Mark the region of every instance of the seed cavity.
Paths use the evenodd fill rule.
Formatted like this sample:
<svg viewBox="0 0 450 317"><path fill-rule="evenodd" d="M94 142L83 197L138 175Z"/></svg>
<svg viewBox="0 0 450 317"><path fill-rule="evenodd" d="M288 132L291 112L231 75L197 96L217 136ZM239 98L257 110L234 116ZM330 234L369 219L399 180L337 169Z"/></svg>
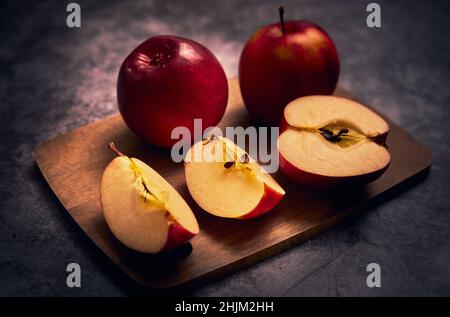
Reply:
<svg viewBox="0 0 450 317"><path fill-rule="evenodd" d="M155 204L163 209L167 209L166 205L169 199L169 193L166 191L160 189L160 186L151 180L145 177L139 167L130 159L130 165L133 170L135 174L136 182L136 187L139 191L140 195L145 202L149 202Z"/></svg>
<svg viewBox="0 0 450 317"><path fill-rule="evenodd" d="M345 128L341 128L337 133L333 132L333 130L326 128L320 128L319 131L322 136L328 141L333 143L337 143L341 141L343 136L348 136L349 134L349 129Z"/></svg>
<svg viewBox="0 0 450 317"><path fill-rule="evenodd" d="M336 125L328 125L318 129L318 133L328 141L332 143L336 144L343 148L346 148L365 140L369 140L365 135L354 130L344 127Z"/></svg>
<svg viewBox="0 0 450 317"><path fill-rule="evenodd" d="M319 128L305 128L289 125L289 128L298 131L303 131L320 134L323 138L329 142L337 145L343 148L347 148L364 141L369 141L374 142L382 146L387 147L384 136L380 135L368 136L364 134L355 128L345 127L342 122L338 123L334 122Z"/></svg>

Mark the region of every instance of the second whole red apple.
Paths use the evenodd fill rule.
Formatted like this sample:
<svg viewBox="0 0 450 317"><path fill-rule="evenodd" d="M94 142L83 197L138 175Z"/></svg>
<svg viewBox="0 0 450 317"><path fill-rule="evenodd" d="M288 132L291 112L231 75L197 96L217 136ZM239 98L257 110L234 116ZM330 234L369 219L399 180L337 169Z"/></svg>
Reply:
<svg viewBox="0 0 450 317"><path fill-rule="evenodd" d="M291 101L299 97L309 95L329 95L334 92L338 79L340 67L338 53L335 45L329 35L316 24L305 21L283 21L283 9L280 7L280 23L271 24L256 31L247 42L240 57L239 70L239 80L241 92L246 108L253 117L263 123L278 127L284 107Z"/></svg>

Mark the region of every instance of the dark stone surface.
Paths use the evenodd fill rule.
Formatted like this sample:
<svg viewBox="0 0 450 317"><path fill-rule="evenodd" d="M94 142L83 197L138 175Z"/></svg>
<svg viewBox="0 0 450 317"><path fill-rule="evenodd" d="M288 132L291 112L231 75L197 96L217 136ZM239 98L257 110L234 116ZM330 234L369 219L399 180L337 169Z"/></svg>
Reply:
<svg viewBox="0 0 450 317"><path fill-rule="evenodd" d="M207 45L219 58L230 76L236 74L239 54L245 40L259 26L276 21L277 4L272 1L79 1L82 8L82 29L70 29L65 26L65 1L0 1L0 171L0 295L131 295L145 293L116 268L80 231L56 200L39 173L32 156L35 145L41 141L116 112L115 89L116 74L121 61L132 48L152 34L173 33L193 38ZM370 29L365 26L367 1L284 1L288 18L309 19L323 26L335 40L342 60L341 84L391 118L432 149L435 160L429 178L328 232L250 268L187 292L194 295L273 295L277 296L318 295L450 295L450 254L449 141L448 128L450 121L450 13L448 1L382 1L382 29ZM66 264L76 262L82 266L82 289L66 288ZM366 286L366 264L378 262L382 269L382 288L372 290Z"/></svg>

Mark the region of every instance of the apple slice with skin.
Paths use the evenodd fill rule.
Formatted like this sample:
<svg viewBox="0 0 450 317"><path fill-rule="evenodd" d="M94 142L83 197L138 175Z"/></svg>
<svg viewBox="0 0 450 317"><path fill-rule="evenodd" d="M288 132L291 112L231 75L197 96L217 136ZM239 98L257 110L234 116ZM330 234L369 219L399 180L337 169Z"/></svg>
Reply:
<svg viewBox="0 0 450 317"><path fill-rule="evenodd" d="M160 175L145 163L135 158L129 158L117 150L112 142L108 145L117 156L108 165L102 174L100 189L101 205L105 219L114 236L126 246L137 251L148 253L156 253L174 248L183 244L199 233L199 227L196 219L189 206L176 190Z"/></svg>
<svg viewBox="0 0 450 317"><path fill-rule="evenodd" d="M366 107L352 100L331 96L308 96L299 98L291 102L285 107L280 128L281 133L278 140L278 146L280 165L280 170L290 178L311 187L326 189L341 186L365 184L374 180L381 176L387 168L390 162L390 155L386 148L385 142L389 131L389 126L381 117Z"/></svg>
<svg viewBox="0 0 450 317"><path fill-rule="evenodd" d="M200 207L209 213L220 217L246 219L253 218L268 212L276 206L285 193L279 184L268 174L242 149L226 138L213 136L206 140L200 141L193 145L186 156L185 165L186 180L188 189L194 199Z"/></svg>

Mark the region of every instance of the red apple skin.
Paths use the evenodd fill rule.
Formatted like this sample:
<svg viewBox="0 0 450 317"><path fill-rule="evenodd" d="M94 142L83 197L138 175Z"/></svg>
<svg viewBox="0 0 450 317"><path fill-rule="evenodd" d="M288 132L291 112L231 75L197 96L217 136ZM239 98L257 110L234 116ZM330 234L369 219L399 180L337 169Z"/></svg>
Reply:
<svg viewBox="0 0 450 317"><path fill-rule="evenodd" d="M165 245L161 251L165 251L174 249L184 244L195 236L196 234L193 233L189 231L176 222L175 222L171 224L170 223L167 240Z"/></svg>
<svg viewBox="0 0 450 317"><path fill-rule="evenodd" d="M203 129L217 124L224 114L228 98L228 82L224 71L216 57L204 46L194 41L184 38L173 36L156 36L145 41L131 52L122 64L118 75L117 94L119 109L124 121L133 132L148 142L161 147L170 147L179 140L171 140L171 132L176 127L183 126L188 128L193 138L193 121L196 117L203 119L202 125Z"/></svg>
<svg viewBox="0 0 450 317"><path fill-rule="evenodd" d="M305 186L316 189L323 190L342 187L347 187L360 186L371 182L377 179L386 171L389 166L389 164L383 169L366 174L356 176L340 177L335 177L310 173L302 170L292 164L284 158L277 147L278 152L279 166L279 170L285 175L292 180ZM289 128L289 126L284 116L283 116L279 125L280 127L280 135ZM379 136L379 140L383 142L386 140L389 130L387 132Z"/></svg>
<svg viewBox="0 0 450 317"><path fill-rule="evenodd" d="M325 31L315 24L305 21L285 21L286 35L281 32L280 22L265 27L254 33L247 42L240 57L239 70L239 81L242 96L247 109L252 116L263 123L275 126L279 123L282 111L289 102L299 97L309 95L331 95L335 90L339 75L340 65L337 50L332 40Z"/></svg>
<svg viewBox="0 0 450 317"><path fill-rule="evenodd" d="M337 188L354 187L361 186L377 179L385 172L389 165L382 169L371 173L361 175L344 177L335 177L315 174L304 171L291 164L279 152L279 168L281 172L292 180L305 186L314 189L325 190Z"/></svg>
<svg viewBox="0 0 450 317"><path fill-rule="evenodd" d="M284 194L279 193L266 184L264 184L264 193L261 199L256 207L250 212L238 218L239 219L250 219L261 215L273 209L279 202L283 198Z"/></svg>

